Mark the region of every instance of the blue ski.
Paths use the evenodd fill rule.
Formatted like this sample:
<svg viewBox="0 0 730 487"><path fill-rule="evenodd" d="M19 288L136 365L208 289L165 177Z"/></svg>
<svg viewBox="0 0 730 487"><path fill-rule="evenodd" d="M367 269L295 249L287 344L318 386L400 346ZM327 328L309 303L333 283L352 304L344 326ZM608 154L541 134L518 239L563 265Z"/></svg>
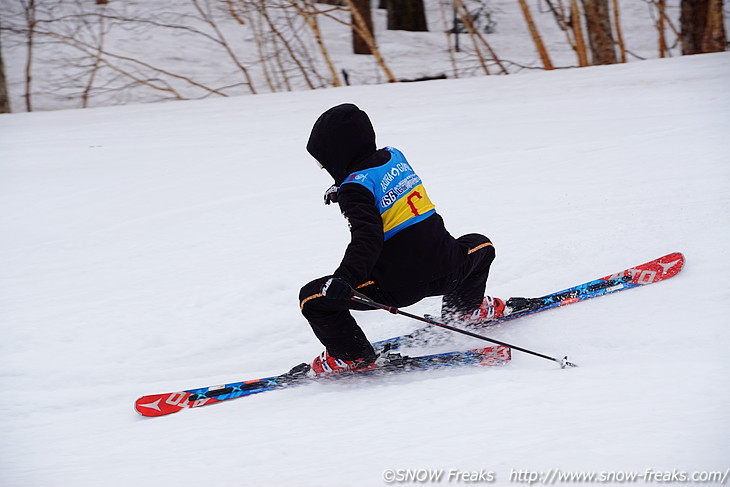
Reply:
<svg viewBox="0 0 730 487"><path fill-rule="evenodd" d="M592 298L650 284L671 278L681 271L685 262L683 255L679 253L671 253L662 257L628 269L554 293L537 298L510 298L506 304L514 309L511 313L501 318L470 326L472 331L502 323L536 313ZM407 334L375 342L373 346L377 349L388 346L392 350L409 347L432 345L450 337L432 326L427 325Z"/></svg>
<svg viewBox="0 0 730 487"><path fill-rule="evenodd" d="M185 409L193 408L259 393L293 386L363 375L372 376L393 373L437 368L472 365L492 366L506 364L511 358L511 352L508 347L498 346L492 346L484 348L412 357L399 355L398 353L384 352L384 360L374 369L358 371L351 371L328 377L316 377L308 374L310 368L309 364L302 363L286 373L276 376L169 393L148 395L138 398L135 403L135 410L143 416L152 417L167 415Z"/></svg>

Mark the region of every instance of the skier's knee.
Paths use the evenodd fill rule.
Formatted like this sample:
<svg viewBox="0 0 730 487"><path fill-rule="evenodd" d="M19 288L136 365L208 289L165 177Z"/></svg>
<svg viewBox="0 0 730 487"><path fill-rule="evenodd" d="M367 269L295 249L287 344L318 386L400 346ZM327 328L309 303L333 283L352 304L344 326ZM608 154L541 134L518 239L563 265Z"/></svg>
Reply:
<svg viewBox="0 0 730 487"><path fill-rule="evenodd" d="M307 305L311 303L314 300L322 298L321 290L322 286L329 276L326 276L312 281L302 287L299 294L300 310L306 316Z"/></svg>

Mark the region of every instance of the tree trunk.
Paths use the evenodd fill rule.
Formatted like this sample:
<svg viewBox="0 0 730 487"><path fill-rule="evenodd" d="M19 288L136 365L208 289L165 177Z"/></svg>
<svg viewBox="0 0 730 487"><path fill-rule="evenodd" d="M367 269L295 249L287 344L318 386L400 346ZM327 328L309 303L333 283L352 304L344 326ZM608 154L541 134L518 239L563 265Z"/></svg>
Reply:
<svg viewBox="0 0 730 487"><path fill-rule="evenodd" d="M518 0L532 38L545 69L550 70L554 69L546 48L538 31L534 23L529 7L526 2L526 0Z"/></svg>
<svg viewBox="0 0 730 487"><path fill-rule="evenodd" d="M357 9L359 15L363 20L367 29L374 39L373 25L370 0L352 0L353 7ZM353 53L358 54L372 54L372 51L366 40L354 26L357 24L355 17L353 13L351 21L353 25Z"/></svg>
<svg viewBox="0 0 730 487"><path fill-rule="evenodd" d="M570 9L570 24L573 31L576 46L575 48L579 62L579 66L584 67L589 65L587 51L581 21L580 11L576 0L571 0Z"/></svg>
<svg viewBox="0 0 730 487"><path fill-rule="evenodd" d="M24 94L26 109L27 112L32 112L32 106L31 96L32 86L32 74L36 20L36 5L35 0L30 0L26 6L24 14L28 29L26 36L26 50L27 48L25 64L25 94Z"/></svg>
<svg viewBox="0 0 730 487"><path fill-rule="evenodd" d="M393 30L418 31L428 31L423 0L387 0L387 30Z"/></svg>
<svg viewBox="0 0 730 487"><path fill-rule="evenodd" d="M728 44L724 23L723 0L710 0L709 15L706 34L704 40L704 46L705 52L721 52L727 50Z"/></svg>
<svg viewBox="0 0 730 487"><path fill-rule="evenodd" d="M682 38L683 54L692 54L724 51L727 47L727 41L724 24L722 5L722 0L682 0L681 7L680 21Z"/></svg>
<svg viewBox="0 0 730 487"><path fill-rule="evenodd" d="M375 40L372 28L372 19L370 18L369 25L366 18L362 14L360 10L356 5L354 0L344 0L351 13L353 37L353 43L356 35L360 37L365 44L369 51L375 58L376 63L384 72L389 83L394 83L398 81L388 66L380 53ZM367 1L368 9L368 17L370 17L370 4Z"/></svg>
<svg viewBox="0 0 730 487"><path fill-rule="evenodd" d="M0 45L0 113L11 113L8 95L3 61L2 50Z"/></svg>
<svg viewBox="0 0 730 487"><path fill-rule="evenodd" d="M592 64L596 65L613 64L617 62L617 58L614 46L614 41L612 33L611 22L608 0L582 0L584 8L588 33L588 38L592 56Z"/></svg>
<svg viewBox="0 0 730 487"><path fill-rule="evenodd" d="M666 0L658 0L657 7L659 13L657 22L657 26L659 33L659 58L665 58L666 56L667 50L665 34L665 27L666 5Z"/></svg>
<svg viewBox="0 0 730 487"><path fill-rule="evenodd" d="M620 19L620 10L618 0L612 0L613 14L614 24L616 35L617 40L619 48L620 60L621 63L626 63L627 61L625 44L623 38Z"/></svg>

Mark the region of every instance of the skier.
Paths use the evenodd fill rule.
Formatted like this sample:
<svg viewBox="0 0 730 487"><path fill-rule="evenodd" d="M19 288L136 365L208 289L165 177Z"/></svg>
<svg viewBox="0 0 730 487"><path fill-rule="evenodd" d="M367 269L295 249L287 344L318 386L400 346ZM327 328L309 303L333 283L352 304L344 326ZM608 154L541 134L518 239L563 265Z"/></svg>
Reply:
<svg viewBox="0 0 730 487"><path fill-rule="evenodd" d="M350 226L351 240L340 264L333 274L315 280L305 285L300 292L300 309L326 350L312 362L311 370L317 375L329 375L357 369L376 368L376 352L349 311L371 309L349 299L353 288L377 302L396 307L409 306L429 296L443 295L442 319L448 322L476 323L503 316L506 304L499 298L484 297L486 283L495 252L492 242L481 234L469 234L455 239L449 234L418 176L400 151L392 147L376 149L374 129L366 113L353 104L342 104L325 111L315 122L306 149L334 179L334 184L325 193L325 204L337 203Z"/></svg>

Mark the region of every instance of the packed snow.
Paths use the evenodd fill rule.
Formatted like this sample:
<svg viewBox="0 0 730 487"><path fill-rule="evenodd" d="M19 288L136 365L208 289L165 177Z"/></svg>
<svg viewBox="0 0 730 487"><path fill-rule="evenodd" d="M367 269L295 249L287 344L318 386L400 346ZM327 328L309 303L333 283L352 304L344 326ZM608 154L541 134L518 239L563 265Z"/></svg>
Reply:
<svg viewBox="0 0 730 487"><path fill-rule="evenodd" d="M726 472L728 468L730 341L730 164L730 54L725 53L528 75L357 87L199 101L0 116L0 387L0 486L380 486L392 472L483 472L498 485L521 482L520 472ZM304 149L312 124L323 110L343 102L354 102L371 115L380 144L399 147L420 174L452 234L484 232L498 249L487 292L500 297L541 295L627 268L673 251L683 252L688 262L681 274L667 281L514 321L484 333L494 338L556 356L567 355L581 367L562 370L551 362L516 352L505 367L470 367L328 382L250 396L161 418L143 419L131 407L138 396L278 374L322 351L299 311L297 297L301 285L336 269L349 238L346 221L320 198L331 182ZM380 311L356 313L372 341L407 332L420 324ZM435 296L409 308L412 313L436 313L441 302ZM455 349L480 345L461 337L451 343ZM440 482L466 485L465 476Z"/></svg>

